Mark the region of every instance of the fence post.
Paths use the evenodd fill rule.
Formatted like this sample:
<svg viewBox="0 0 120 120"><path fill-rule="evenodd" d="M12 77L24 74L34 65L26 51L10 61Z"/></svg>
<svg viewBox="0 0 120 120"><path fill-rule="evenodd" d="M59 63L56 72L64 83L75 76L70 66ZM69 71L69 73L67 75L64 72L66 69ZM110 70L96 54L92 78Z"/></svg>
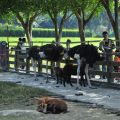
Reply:
<svg viewBox="0 0 120 120"><path fill-rule="evenodd" d="M38 73L41 74L42 72L42 60L38 60Z"/></svg>
<svg viewBox="0 0 120 120"><path fill-rule="evenodd" d="M108 87L113 81L112 74L113 70L112 61L112 51L111 50L107 52L106 51L106 55L107 59L106 58L107 64L107 77Z"/></svg>
<svg viewBox="0 0 120 120"><path fill-rule="evenodd" d="M30 61L27 57L26 60L26 73L30 73Z"/></svg>
<svg viewBox="0 0 120 120"><path fill-rule="evenodd" d="M16 48L15 50L15 71L19 72L18 71L18 59L19 61L18 56L18 52L19 52Z"/></svg>
<svg viewBox="0 0 120 120"><path fill-rule="evenodd" d="M10 59L8 58L10 58L9 54L10 56L9 51L9 42L8 42L7 55L7 69L9 72L10 64L9 63Z"/></svg>
<svg viewBox="0 0 120 120"><path fill-rule="evenodd" d="M6 51L7 61L6 60L7 66L7 71L9 71L10 64L9 63L9 47Z"/></svg>

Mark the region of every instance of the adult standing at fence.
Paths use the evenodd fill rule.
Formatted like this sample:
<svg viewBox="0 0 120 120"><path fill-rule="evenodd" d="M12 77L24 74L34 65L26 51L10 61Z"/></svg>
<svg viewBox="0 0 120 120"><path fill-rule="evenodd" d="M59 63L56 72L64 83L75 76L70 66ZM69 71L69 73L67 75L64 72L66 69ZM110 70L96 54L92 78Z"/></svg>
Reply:
<svg viewBox="0 0 120 120"><path fill-rule="evenodd" d="M111 59L109 55L109 54L113 52L112 51L115 47L114 43L110 38L109 40L108 33L109 32L105 31L101 34L103 35L103 39L100 43L99 46L99 50L102 51L105 59L103 60L107 61L105 60L110 60ZM102 65L102 71L105 72L106 72L106 65ZM103 79L105 79L105 77L103 74Z"/></svg>
<svg viewBox="0 0 120 120"><path fill-rule="evenodd" d="M17 50L17 54L21 55L25 55L26 53L26 47L25 42L26 44L26 39L24 38L19 38L19 40L16 48ZM24 63L24 58L19 58L19 61ZM21 64L20 67L22 69L24 69L25 65Z"/></svg>

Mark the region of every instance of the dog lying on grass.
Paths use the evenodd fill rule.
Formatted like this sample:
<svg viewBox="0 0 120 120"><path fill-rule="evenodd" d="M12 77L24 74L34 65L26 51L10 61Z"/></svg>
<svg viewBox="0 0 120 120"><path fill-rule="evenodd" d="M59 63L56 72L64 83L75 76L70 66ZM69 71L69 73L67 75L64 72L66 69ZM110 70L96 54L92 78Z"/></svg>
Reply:
<svg viewBox="0 0 120 120"><path fill-rule="evenodd" d="M67 108L68 110L66 102L58 98L48 97L43 97L41 98L35 98L37 99L37 103L38 107L37 106L37 111L45 113L49 113L56 114L63 113L67 112Z"/></svg>

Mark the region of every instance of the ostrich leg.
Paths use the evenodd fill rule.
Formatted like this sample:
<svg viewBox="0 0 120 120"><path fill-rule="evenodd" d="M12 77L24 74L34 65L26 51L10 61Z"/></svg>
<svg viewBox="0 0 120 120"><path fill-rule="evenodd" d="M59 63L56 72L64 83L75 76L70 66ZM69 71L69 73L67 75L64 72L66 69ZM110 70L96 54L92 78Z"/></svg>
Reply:
<svg viewBox="0 0 120 120"><path fill-rule="evenodd" d="M74 57L75 58L77 59L77 65L78 63L77 72L77 85L76 90L77 90L81 89L79 88L79 84L80 82L79 81L80 69L82 62L85 61L85 58L82 57L80 60L80 55L79 54L75 54Z"/></svg>
<svg viewBox="0 0 120 120"><path fill-rule="evenodd" d="M46 75L47 73L46 80L47 78L46 83L50 82L48 80L48 59L46 62Z"/></svg>
<svg viewBox="0 0 120 120"><path fill-rule="evenodd" d="M51 66L52 72L52 74L50 75L55 76L55 66L56 68L55 62L52 62Z"/></svg>
<svg viewBox="0 0 120 120"><path fill-rule="evenodd" d="M76 90L80 89L79 86L79 81L80 69L81 64L80 55L79 54L75 54L74 57L75 58L77 59L77 65L78 63L77 72L77 85Z"/></svg>
<svg viewBox="0 0 120 120"><path fill-rule="evenodd" d="M37 61L33 60L33 58L31 58L32 65L34 72L34 77L36 81L38 80L36 72Z"/></svg>
<svg viewBox="0 0 120 120"><path fill-rule="evenodd" d="M79 58L77 61L78 65L77 70L77 85L76 90L79 90L80 89L79 84L79 80L80 70L81 62Z"/></svg>
<svg viewBox="0 0 120 120"><path fill-rule="evenodd" d="M85 72L88 84L88 85L91 89L92 86L90 82L89 75L88 77L88 72L89 64L86 64L85 68Z"/></svg>
<svg viewBox="0 0 120 120"><path fill-rule="evenodd" d="M97 88L92 86L89 78L88 73L89 64L86 64L85 71L86 76L89 88L93 89L97 89Z"/></svg>

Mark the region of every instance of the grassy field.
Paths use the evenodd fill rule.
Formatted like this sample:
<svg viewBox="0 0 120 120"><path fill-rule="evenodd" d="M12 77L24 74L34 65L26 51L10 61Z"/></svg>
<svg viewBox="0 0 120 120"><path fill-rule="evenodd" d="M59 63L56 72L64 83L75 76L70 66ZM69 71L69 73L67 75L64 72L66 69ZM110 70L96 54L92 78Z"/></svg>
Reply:
<svg viewBox="0 0 120 120"><path fill-rule="evenodd" d="M43 38L39 37L33 37L33 41L51 41L55 39L56 38L50 38L52 37L48 38L45 38L41 37ZM80 38L78 37L62 37L61 41L64 42L68 39L71 39L72 42L76 42L80 41ZM95 38L90 37L86 38L86 41L94 41L98 40L98 41L103 39L101 38ZM9 37L9 41L18 41L18 37ZM0 37L0 41L7 41L7 37Z"/></svg>
<svg viewBox="0 0 120 120"><path fill-rule="evenodd" d="M35 45L39 45L37 44L42 45L45 43L43 42L50 42L56 39L54 38L49 37L51 38L44 38L38 37L40 38L35 37L37 38L33 37L32 41L33 40L34 43L35 41L38 42L33 44ZM74 46L79 43L80 39L79 37L62 37L61 42L66 42L67 39L69 39L73 42L79 42L77 43L72 43L71 47L72 46ZM101 38L94 38L90 37L92 38L86 38L86 41L90 41L90 43L95 45L98 46L100 41L103 39ZM9 40L10 42L15 41L16 43L16 44L14 43L10 43L11 46L13 46L17 44L18 40L18 37L9 37ZM0 41L7 41L7 37L0 37Z"/></svg>

